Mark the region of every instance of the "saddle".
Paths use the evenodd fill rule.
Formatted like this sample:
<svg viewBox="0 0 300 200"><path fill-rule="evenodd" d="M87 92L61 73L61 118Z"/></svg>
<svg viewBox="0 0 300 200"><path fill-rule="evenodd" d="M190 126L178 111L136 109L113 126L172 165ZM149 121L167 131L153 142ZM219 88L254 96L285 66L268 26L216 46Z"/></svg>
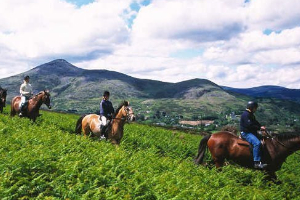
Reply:
<svg viewBox="0 0 300 200"><path fill-rule="evenodd" d="M239 137L237 143L240 145L245 146L249 146L250 149L252 149L252 145L240 136ZM264 137L261 139L260 140L262 147L265 145L265 138Z"/></svg>
<svg viewBox="0 0 300 200"><path fill-rule="evenodd" d="M248 147L252 146L250 143L245 140L240 136L239 137L237 142L239 145L246 146L250 146Z"/></svg>

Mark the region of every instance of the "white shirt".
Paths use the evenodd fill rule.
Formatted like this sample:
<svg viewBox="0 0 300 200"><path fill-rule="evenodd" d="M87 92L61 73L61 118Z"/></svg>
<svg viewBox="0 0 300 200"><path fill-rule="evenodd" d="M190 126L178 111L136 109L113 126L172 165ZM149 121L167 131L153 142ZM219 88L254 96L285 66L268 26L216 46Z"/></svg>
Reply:
<svg viewBox="0 0 300 200"><path fill-rule="evenodd" d="M20 92L21 96L31 97L31 96L33 92L32 93L32 88L31 84L30 84L25 81L24 82L20 87Z"/></svg>

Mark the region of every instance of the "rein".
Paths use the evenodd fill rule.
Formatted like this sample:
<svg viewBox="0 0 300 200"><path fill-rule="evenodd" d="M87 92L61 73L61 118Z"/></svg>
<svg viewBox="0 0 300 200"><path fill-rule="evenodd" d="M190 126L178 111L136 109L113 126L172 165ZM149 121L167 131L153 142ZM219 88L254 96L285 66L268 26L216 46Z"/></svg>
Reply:
<svg viewBox="0 0 300 200"><path fill-rule="evenodd" d="M125 111L126 113L126 117L117 118L115 117L111 118L113 119L125 121L128 121L130 113L127 112L128 111ZM131 114L135 114L133 113L131 113Z"/></svg>
<svg viewBox="0 0 300 200"><path fill-rule="evenodd" d="M266 133L268 137L269 137L273 140L274 140L282 146L286 148L287 150L291 151L293 150L289 150L291 149L285 145L285 144L280 141L275 137L272 137L266 129L265 131ZM300 153L299 153L295 151L296 152L291 152L294 153L300 156Z"/></svg>

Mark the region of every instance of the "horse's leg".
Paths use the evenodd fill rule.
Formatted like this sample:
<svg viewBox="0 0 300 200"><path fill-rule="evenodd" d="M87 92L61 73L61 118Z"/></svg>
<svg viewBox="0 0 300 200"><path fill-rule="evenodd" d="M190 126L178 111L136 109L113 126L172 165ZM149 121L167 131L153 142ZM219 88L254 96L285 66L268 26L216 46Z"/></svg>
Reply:
<svg viewBox="0 0 300 200"><path fill-rule="evenodd" d="M222 158L213 157L213 160L217 169L221 169L221 167L223 167L225 160L226 159Z"/></svg>
<svg viewBox="0 0 300 200"><path fill-rule="evenodd" d="M266 174L266 179L267 181L271 181L276 184L281 184L282 182L281 181L277 179L277 175L276 175L275 171L267 171L265 172Z"/></svg>
<svg viewBox="0 0 300 200"><path fill-rule="evenodd" d="M16 115L16 112L14 108L14 104L12 102L11 106L11 110L10 115L12 117Z"/></svg>
<svg viewBox="0 0 300 200"><path fill-rule="evenodd" d="M83 122L82 127L82 131L84 135L85 139L90 132L91 132L88 124L84 124Z"/></svg>
<svg viewBox="0 0 300 200"><path fill-rule="evenodd" d="M113 145L117 145L118 147L119 143L116 139L111 139L111 142Z"/></svg>

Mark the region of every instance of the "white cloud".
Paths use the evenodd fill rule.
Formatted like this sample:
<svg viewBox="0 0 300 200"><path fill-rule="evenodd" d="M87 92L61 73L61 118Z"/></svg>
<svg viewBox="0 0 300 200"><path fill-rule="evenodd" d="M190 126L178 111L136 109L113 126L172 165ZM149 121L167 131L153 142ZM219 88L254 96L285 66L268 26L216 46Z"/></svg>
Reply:
<svg viewBox="0 0 300 200"><path fill-rule="evenodd" d="M124 9L129 5L129 1L121 1L117 0L111 1L98 1L79 8L63 1L55 0L32 0L30 1L16 0L11 1L5 0L0 2L0 21L5 23L0 24L0 44L24 57L31 58L46 57L44 56L53 57L56 55L70 55L74 56L84 54L95 51L113 51L114 45L124 42L128 36L128 31L125 23L121 15Z"/></svg>
<svg viewBox="0 0 300 200"><path fill-rule="evenodd" d="M138 38L157 38L178 39L189 40L199 42L204 42L228 39L234 36L244 29L243 24L242 8L241 6L243 1L232 1L230 3L219 0L201 0L203 1L195 0L186 1L178 0L156 0L149 6L141 8L137 17L134 22L132 33L133 37Z"/></svg>
<svg viewBox="0 0 300 200"><path fill-rule="evenodd" d="M299 17L300 19L300 1L296 0L290 0L286 1L278 0L251 0L249 4L249 8L247 10L247 15L249 20L248 25L249 28L262 29L269 29L280 30L297 26L300 25Z"/></svg>
<svg viewBox="0 0 300 200"><path fill-rule="evenodd" d="M295 0L286 1L272 0L252 0L247 3L243 0L189 0L154 0L147 6L143 6L140 0L98 0L92 3L78 7L62 0L1 0L0 5L0 78L25 71L30 68L57 58L64 58L76 65L88 69L106 69L116 71L140 78L146 78L172 82L176 82L194 78L207 78L221 85L240 87L248 87L269 84L274 84L299 88L300 81L295 74L299 72L300 54L300 21L299 2ZM173 55L183 52L190 52L194 49L200 53L187 58ZM131 8L132 3L140 5L140 9ZM270 35L263 34L267 28ZM267 73L270 78L265 79Z"/></svg>

